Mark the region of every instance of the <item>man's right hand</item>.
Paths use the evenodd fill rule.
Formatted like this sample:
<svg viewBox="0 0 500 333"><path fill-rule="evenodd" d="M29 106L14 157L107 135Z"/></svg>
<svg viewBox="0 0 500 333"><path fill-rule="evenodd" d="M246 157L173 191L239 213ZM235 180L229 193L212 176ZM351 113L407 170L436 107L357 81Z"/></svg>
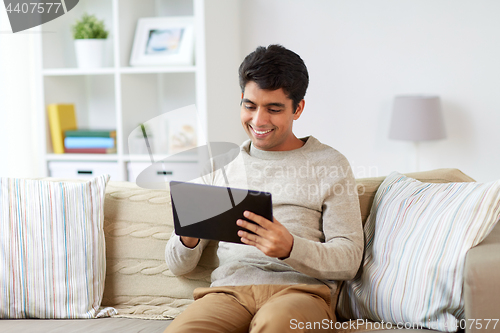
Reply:
<svg viewBox="0 0 500 333"><path fill-rule="evenodd" d="M191 248L195 248L199 241L199 238L196 238L184 236L180 236L181 241L186 247Z"/></svg>

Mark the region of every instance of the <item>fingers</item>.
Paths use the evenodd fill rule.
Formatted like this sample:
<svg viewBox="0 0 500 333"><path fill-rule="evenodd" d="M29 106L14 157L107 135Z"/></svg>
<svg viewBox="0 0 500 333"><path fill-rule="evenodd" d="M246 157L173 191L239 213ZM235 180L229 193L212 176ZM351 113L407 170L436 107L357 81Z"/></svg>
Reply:
<svg viewBox="0 0 500 333"><path fill-rule="evenodd" d="M247 232L246 232L242 230L238 231L238 236L240 236L241 240L244 244L251 245L256 247L261 251L266 254L269 252L270 242L265 238L258 235Z"/></svg>
<svg viewBox="0 0 500 333"><path fill-rule="evenodd" d="M238 235L243 243L251 245L257 245L259 240L258 236L241 230L239 232L238 230Z"/></svg>
<svg viewBox="0 0 500 333"><path fill-rule="evenodd" d="M257 248L266 255L273 257L281 258L288 257L291 251L291 247L293 246L293 237L285 227L273 217L274 223L261 216L258 215L251 212L245 211L244 216L255 223L248 222L242 219L237 219L237 225L247 230L239 230L238 234L243 244L251 245Z"/></svg>
<svg viewBox="0 0 500 333"><path fill-rule="evenodd" d="M237 221L237 225L241 227L252 232L248 232L243 230L238 230L238 236L241 237L242 242L246 244L255 246L259 248L259 246L263 246L264 243L266 243L266 238L268 234L268 230L261 225L271 222L259 215L246 211L245 210L244 216L256 223L252 223L239 218Z"/></svg>
<svg viewBox="0 0 500 333"><path fill-rule="evenodd" d="M270 233L269 238L267 238L241 230L237 232L243 244L245 244L254 246L267 256L279 258L284 258L289 257L293 243L293 237L290 233L288 237L281 238L271 234Z"/></svg>
<svg viewBox="0 0 500 333"><path fill-rule="evenodd" d="M242 242L245 244L250 245L255 247L261 251L265 254L268 252L268 248L254 240L249 239L251 238L241 237ZM255 239L260 239L258 238L257 238Z"/></svg>
<svg viewBox="0 0 500 333"><path fill-rule="evenodd" d="M245 217L252 221L256 223L265 229L270 229L268 228L272 227L272 222L265 218L261 216L256 214L249 211L245 211L243 214ZM275 220L274 216L273 219Z"/></svg>
<svg viewBox="0 0 500 333"><path fill-rule="evenodd" d="M250 220L255 223L251 223L242 219L237 219L237 225L253 232L256 234L264 237L269 227L272 227L272 222L271 222L263 217L253 213L245 211L243 215Z"/></svg>
<svg viewBox="0 0 500 333"><path fill-rule="evenodd" d="M261 236L264 236L266 230L260 226L254 223L249 222L241 219L240 219L236 221L237 225L254 233Z"/></svg>

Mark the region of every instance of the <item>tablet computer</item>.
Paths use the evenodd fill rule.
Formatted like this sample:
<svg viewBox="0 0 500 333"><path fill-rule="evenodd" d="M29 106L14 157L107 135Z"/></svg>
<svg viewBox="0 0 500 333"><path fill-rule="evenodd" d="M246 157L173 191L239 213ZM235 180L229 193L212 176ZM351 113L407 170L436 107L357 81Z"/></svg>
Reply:
<svg viewBox="0 0 500 333"><path fill-rule="evenodd" d="M235 221L242 219L252 222L243 216L243 212L247 210L273 221L271 193L251 190L174 181L170 181L170 191L175 232L176 235L238 243L242 243L237 233L240 230L247 230L238 226Z"/></svg>

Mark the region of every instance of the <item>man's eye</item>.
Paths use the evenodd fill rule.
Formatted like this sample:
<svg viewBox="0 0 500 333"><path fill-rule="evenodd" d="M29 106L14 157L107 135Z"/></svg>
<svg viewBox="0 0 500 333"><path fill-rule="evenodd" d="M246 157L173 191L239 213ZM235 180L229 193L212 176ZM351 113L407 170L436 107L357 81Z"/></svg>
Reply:
<svg viewBox="0 0 500 333"><path fill-rule="evenodd" d="M247 105L245 105L245 108L249 110L254 110L255 108L255 106Z"/></svg>
<svg viewBox="0 0 500 333"><path fill-rule="evenodd" d="M269 109L270 112L277 113L281 111L282 110L277 109L279 110L273 109Z"/></svg>

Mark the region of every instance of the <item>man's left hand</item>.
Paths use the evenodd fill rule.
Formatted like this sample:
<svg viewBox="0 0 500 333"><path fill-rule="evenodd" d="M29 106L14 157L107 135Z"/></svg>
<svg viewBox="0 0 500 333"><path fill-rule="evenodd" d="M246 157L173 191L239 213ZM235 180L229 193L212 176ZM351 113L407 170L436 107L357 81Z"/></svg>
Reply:
<svg viewBox="0 0 500 333"><path fill-rule="evenodd" d="M268 256L283 259L288 258L291 252L293 245L293 237L289 231L277 220L273 217L274 223L263 217L248 211L244 211L244 216L255 223L251 223L242 219L237 220L237 225L255 233L253 234L242 230L238 231L238 235L240 236L243 243L254 246Z"/></svg>

